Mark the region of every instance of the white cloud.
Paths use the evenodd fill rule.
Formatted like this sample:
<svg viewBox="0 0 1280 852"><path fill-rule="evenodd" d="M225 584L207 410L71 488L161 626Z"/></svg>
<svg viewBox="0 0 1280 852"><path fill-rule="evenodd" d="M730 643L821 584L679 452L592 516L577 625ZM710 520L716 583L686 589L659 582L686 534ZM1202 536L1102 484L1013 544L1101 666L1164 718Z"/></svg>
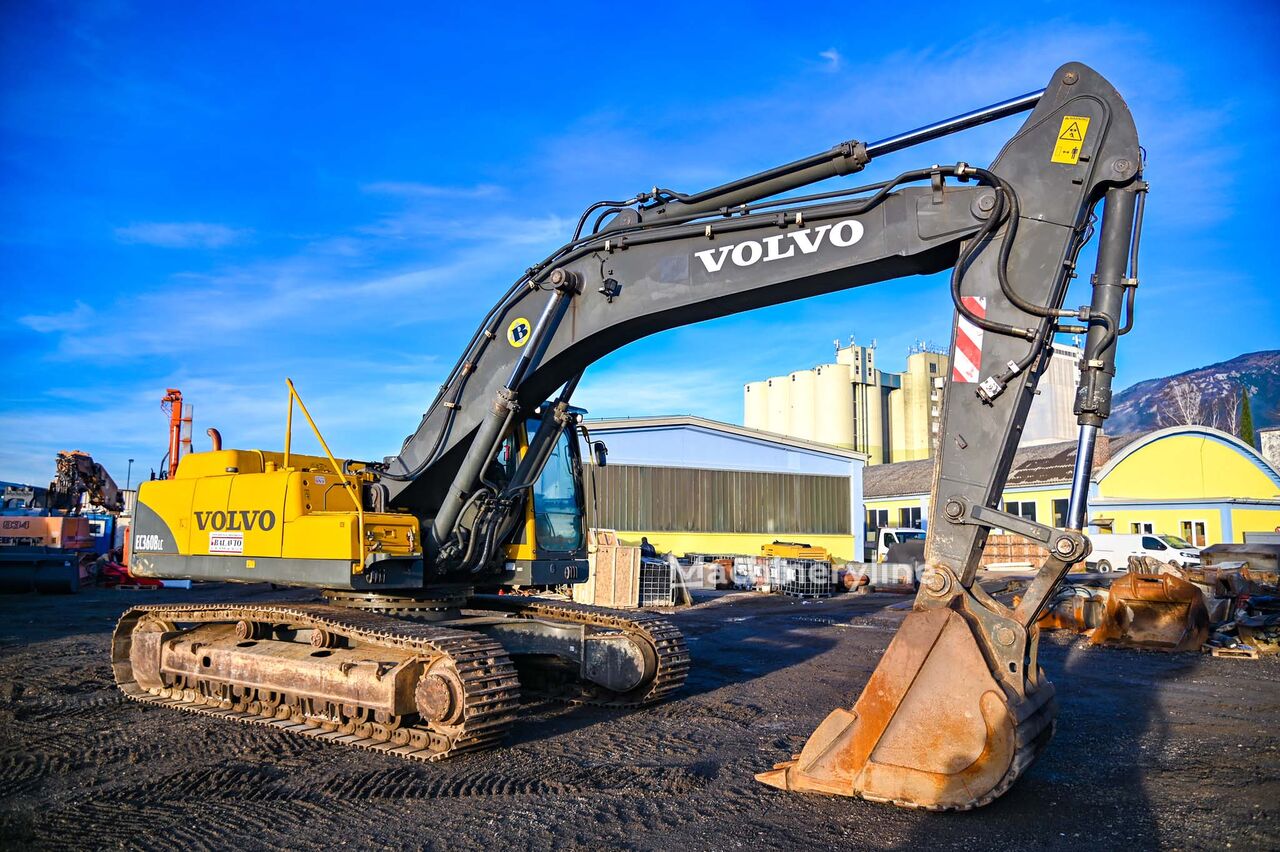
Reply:
<svg viewBox="0 0 1280 852"><path fill-rule="evenodd" d="M246 229L237 229L216 223L196 222L144 222L116 229L115 234L119 241L128 244L140 244L168 248L220 248L240 242L252 232Z"/></svg>
<svg viewBox="0 0 1280 852"><path fill-rule="evenodd" d="M462 218L453 215L447 216L432 211L415 210L386 217L373 224L361 227L360 233L373 237L396 240L429 237L455 242L479 240L511 245L559 244L568 239L570 227L569 221L554 214L526 217L503 215L481 217L473 216ZM531 259L525 257L526 268Z"/></svg>
<svg viewBox="0 0 1280 852"><path fill-rule="evenodd" d="M591 417L640 416L675 414L693 414L727 422L740 422L742 405L742 386L723 370L712 367L693 369L682 367L671 369L647 365L642 367L622 366L588 370L574 396L574 403L587 409Z"/></svg>
<svg viewBox="0 0 1280 852"><path fill-rule="evenodd" d="M77 300L73 309L67 312L43 315L31 315L20 317L19 322L40 333L59 333L80 331L90 326L95 316L94 310L88 305L81 301Z"/></svg>
<svg viewBox="0 0 1280 852"><path fill-rule="evenodd" d="M838 50L834 48L830 48L819 53L819 57L826 61L827 65L827 70L832 71L838 70L842 64L842 57Z"/></svg>
<svg viewBox="0 0 1280 852"><path fill-rule="evenodd" d="M436 185L413 182L384 181L364 185L363 189L366 193L392 195L418 199L437 198L462 199L477 199L498 197L504 194L503 188L492 184L478 184L471 186L456 186Z"/></svg>

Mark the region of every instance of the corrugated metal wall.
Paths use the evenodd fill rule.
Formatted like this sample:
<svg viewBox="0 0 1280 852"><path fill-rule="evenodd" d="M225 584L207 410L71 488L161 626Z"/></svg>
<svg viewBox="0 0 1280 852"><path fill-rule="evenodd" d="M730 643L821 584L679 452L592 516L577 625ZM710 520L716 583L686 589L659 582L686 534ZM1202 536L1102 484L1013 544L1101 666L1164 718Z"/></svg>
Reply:
<svg viewBox="0 0 1280 852"><path fill-rule="evenodd" d="M588 465L586 472L588 514L594 527L635 531L754 533L851 534L850 481L848 477L625 465L608 465L602 468ZM595 495L592 499L593 478Z"/></svg>

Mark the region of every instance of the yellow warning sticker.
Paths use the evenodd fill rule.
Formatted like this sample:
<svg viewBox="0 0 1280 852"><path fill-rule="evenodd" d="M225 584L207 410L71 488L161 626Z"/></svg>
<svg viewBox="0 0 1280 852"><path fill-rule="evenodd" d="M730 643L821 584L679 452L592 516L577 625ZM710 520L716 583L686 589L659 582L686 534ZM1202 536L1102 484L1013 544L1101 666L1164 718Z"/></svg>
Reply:
<svg viewBox="0 0 1280 852"><path fill-rule="evenodd" d="M1053 163L1077 164L1087 133L1090 121L1089 117L1067 115L1063 117L1051 159Z"/></svg>
<svg viewBox="0 0 1280 852"><path fill-rule="evenodd" d="M507 338L510 345L516 348L520 348L527 342L532 330L531 325L528 319L521 317L513 321L509 326L507 332Z"/></svg>

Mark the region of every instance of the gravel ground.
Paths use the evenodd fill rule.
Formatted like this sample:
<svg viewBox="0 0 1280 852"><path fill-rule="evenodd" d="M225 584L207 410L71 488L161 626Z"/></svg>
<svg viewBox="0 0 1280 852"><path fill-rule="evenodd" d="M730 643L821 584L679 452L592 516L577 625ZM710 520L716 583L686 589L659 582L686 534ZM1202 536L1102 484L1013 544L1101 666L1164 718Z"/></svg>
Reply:
<svg viewBox="0 0 1280 852"><path fill-rule="evenodd" d="M299 599L308 595L218 584L191 591L128 592L91 589L75 597L0 596L0 846L7 848L269 849L311 847L472 849L521 848L761 849L782 848L1268 848L1280 848L1280 734L1280 658L1246 661L1089 647L1060 633L1042 640L1042 664L1058 688L1060 711L1055 742L1008 794L980 811L936 816L834 797L787 794L754 783L751 775L794 752L829 709L852 703L904 615L901 596L865 594L809 603L752 594L721 595L671 616L689 637L694 667L686 689L665 704L630 713L532 701L504 750L425 765L127 701L113 687L108 661L109 634L120 611L134 602Z"/></svg>

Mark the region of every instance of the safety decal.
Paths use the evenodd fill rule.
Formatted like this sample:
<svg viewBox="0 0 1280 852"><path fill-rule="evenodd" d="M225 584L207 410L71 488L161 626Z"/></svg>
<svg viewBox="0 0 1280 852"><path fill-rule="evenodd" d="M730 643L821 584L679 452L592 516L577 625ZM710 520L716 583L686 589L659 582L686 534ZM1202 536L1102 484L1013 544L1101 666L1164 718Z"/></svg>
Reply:
<svg viewBox="0 0 1280 852"><path fill-rule="evenodd" d="M955 337L952 382L978 383L982 358L983 330L975 325L963 315L958 315L958 321ZM964 296L961 301L971 313L980 318L986 318L986 297Z"/></svg>
<svg viewBox="0 0 1280 852"><path fill-rule="evenodd" d="M531 334L532 329L531 324L528 319L522 317L514 320L509 326L507 330L507 339L511 346L518 348L523 346L527 341Z"/></svg>
<svg viewBox="0 0 1280 852"><path fill-rule="evenodd" d="M1086 137L1090 121L1089 117L1067 115L1063 117L1050 162L1074 165L1078 163L1083 144Z"/></svg>

